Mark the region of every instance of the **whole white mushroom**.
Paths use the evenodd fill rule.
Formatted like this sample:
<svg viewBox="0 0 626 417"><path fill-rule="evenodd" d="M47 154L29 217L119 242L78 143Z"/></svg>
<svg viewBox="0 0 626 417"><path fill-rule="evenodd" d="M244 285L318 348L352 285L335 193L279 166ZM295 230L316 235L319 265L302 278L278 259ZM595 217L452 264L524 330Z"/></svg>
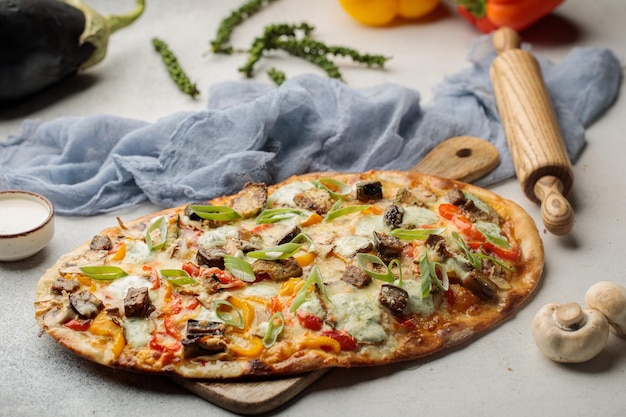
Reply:
<svg viewBox="0 0 626 417"><path fill-rule="evenodd" d="M579 304L575 303L560 304L551 303L542 307L537 313L533 321L533 336L537 346L545 356L554 361L562 363L580 363L590 360L602 351L607 343L609 332L609 323L603 314L596 310L583 310Z"/></svg>
<svg viewBox="0 0 626 417"><path fill-rule="evenodd" d="M602 281L591 286L585 295L585 301L587 308L598 310L604 314L608 320L611 327L612 332L622 337L626 337L626 287L616 282Z"/></svg>

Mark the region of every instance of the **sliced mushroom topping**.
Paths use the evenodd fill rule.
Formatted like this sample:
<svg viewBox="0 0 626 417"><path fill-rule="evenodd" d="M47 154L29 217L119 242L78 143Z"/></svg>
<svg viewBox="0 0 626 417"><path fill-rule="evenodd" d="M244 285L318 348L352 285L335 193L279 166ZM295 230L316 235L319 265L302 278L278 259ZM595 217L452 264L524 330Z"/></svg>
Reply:
<svg viewBox="0 0 626 417"><path fill-rule="evenodd" d="M448 250L446 246L446 242L445 238L439 235L434 234L430 234L425 241L426 247L431 251L437 254L443 260L453 257L453 256Z"/></svg>
<svg viewBox="0 0 626 417"><path fill-rule="evenodd" d="M268 194L268 188L266 184L262 183L254 183L250 182L245 184L243 189L237 194L233 200L231 208L240 214L244 218L250 218L259 214L267 204Z"/></svg>
<svg viewBox="0 0 626 417"><path fill-rule="evenodd" d="M92 240L90 243L90 249L96 251L105 250L107 251L112 249L113 248L113 244L111 240L108 236L104 235L96 235Z"/></svg>
<svg viewBox="0 0 626 417"><path fill-rule="evenodd" d="M63 305L61 306L56 306L47 311L43 317L43 323L44 327L48 328L53 327L59 324L63 324L73 319L77 318L77 312L71 306L67 305Z"/></svg>
<svg viewBox="0 0 626 417"><path fill-rule="evenodd" d="M215 267L224 270L225 267L224 262L224 257L227 253L220 248L214 247L208 248L200 248L196 255L196 261L198 265L202 266L211 267Z"/></svg>
<svg viewBox="0 0 626 417"><path fill-rule="evenodd" d="M398 190L394 199L394 203L398 205L407 206L424 206L423 202L419 200L417 196L409 190L405 188L402 188Z"/></svg>
<svg viewBox="0 0 626 417"><path fill-rule="evenodd" d="M374 237L374 247L382 257L386 258L390 258L397 257L401 254L403 247L402 243L397 237L380 232L374 231L373 235Z"/></svg>
<svg viewBox="0 0 626 417"><path fill-rule="evenodd" d="M380 304L390 309L395 316L400 316L402 313L408 302L409 298L408 292L402 288L389 284L382 284L378 298Z"/></svg>
<svg viewBox="0 0 626 417"><path fill-rule="evenodd" d="M138 317L145 318L155 309L149 297L149 292L147 287L136 288L130 287L124 300L124 311L126 317Z"/></svg>
<svg viewBox="0 0 626 417"><path fill-rule="evenodd" d="M95 317L104 307L103 302L90 292L87 289L79 292L70 294L69 299L71 307L78 313L80 317L90 319Z"/></svg>
<svg viewBox="0 0 626 417"><path fill-rule="evenodd" d="M365 202L372 200L379 200L383 198L383 193L382 186L381 182L377 181L364 181L356 184L356 190L357 200Z"/></svg>
<svg viewBox="0 0 626 417"><path fill-rule="evenodd" d="M192 319L187 322L187 332L186 336L181 342L185 349L186 356L198 356L207 353L213 354L225 351L227 346L224 336L225 325L220 322L201 321Z"/></svg>
<svg viewBox="0 0 626 417"><path fill-rule="evenodd" d="M58 294L67 293L72 293L80 288L80 282L75 279L68 279L61 277L57 277L53 283L51 287L51 292Z"/></svg>
<svg viewBox="0 0 626 417"><path fill-rule="evenodd" d="M348 265L341 276L341 280L352 285L357 288L362 288L370 284L372 279L363 269L355 265Z"/></svg>
<svg viewBox="0 0 626 417"><path fill-rule="evenodd" d="M292 257L282 260L267 260L259 259L252 263L252 268L256 276L265 276L274 281L283 281L293 277L297 277L302 276L303 271L294 258Z"/></svg>
<svg viewBox="0 0 626 417"><path fill-rule="evenodd" d="M311 188L302 191L294 196L293 201L298 207L315 212L320 215L325 215L332 207L333 201L328 191L320 188Z"/></svg>
<svg viewBox="0 0 626 417"><path fill-rule="evenodd" d="M383 218L384 223L388 225L391 229L396 229L400 227L402 223L404 214L404 209L397 205L391 205L386 208Z"/></svg>
<svg viewBox="0 0 626 417"><path fill-rule="evenodd" d="M301 233L301 229L297 226L294 226L291 230L282 237L275 242L275 245L279 245L291 242L295 237Z"/></svg>
<svg viewBox="0 0 626 417"><path fill-rule="evenodd" d="M488 300L492 298L496 294L498 290L498 286L491 280L486 276L473 269L463 281L463 285L470 290L476 295L483 300Z"/></svg>
<svg viewBox="0 0 626 417"><path fill-rule="evenodd" d="M260 236L250 231L241 228L238 232L238 239L240 244L241 250L245 253L252 251L261 249L263 245L263 241Z"/></svg>

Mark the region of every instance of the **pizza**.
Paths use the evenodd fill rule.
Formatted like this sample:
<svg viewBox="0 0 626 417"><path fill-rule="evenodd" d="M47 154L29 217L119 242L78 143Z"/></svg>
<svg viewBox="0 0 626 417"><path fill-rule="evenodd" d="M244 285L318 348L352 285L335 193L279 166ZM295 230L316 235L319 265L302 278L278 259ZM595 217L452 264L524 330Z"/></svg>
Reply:
<svg viewBox="0 0 626 417"><path fill-rule="evenodd" d="M187 378L222 379L292 375L325 368L381 365L424 357L470 340L501 323L519 309L536 288L542 273L544 258L542 243L533 220L521 207L485 189L452 180L413 172L371 171L360 173L314 173L294 176L278 184L249 183L237 194L160 211L131 221L120 220L57 261L38 281L35 298L36 318L42 331L76 354L103 365L144 372L176 375Z"/></svg>

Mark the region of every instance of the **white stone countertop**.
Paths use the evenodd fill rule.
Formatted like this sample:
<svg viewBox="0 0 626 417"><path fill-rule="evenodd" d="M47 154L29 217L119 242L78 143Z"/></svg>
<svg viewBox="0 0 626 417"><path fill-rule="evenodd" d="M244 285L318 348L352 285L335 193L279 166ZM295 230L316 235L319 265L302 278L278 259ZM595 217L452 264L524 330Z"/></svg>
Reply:
<svg viewBox="0 0 626 417"><path fill-rule="evenodd" d="M626 283L626 162L626 102L622 95L587 131L587 146L573 168L576 180L570 200L575 210L576 225L568 236L558 237L543 230L538 207L526 198L514 179L489 189L520 204L536 220L545 244L546 262L542 283L535 295L515 317L472 343L428 359L379 368L332 370L272 415L316 416L345 415L369 417L386 415L473 416L624 416L626 408L626 340L611 336L607 348L594 360L577 366L552 363L538 351L531 336L531 322L537 310L547 302L582 302L588 286L602 279ZM48 336L39 337L33 309L34 286L43 272L64 254L115 222L115 215L129 220L156 210L156 206L145 204L118 212L94 217L56 217L56 235L49 246L33 257L21 262L0 262L0 416L215 416L232 414L173 384L169 379L105 368L80 358L61 347ZM180 110L201 110L205 105L210 84L242 78L237 71L245 57L204 55L220 21L240 1L192 0L162 1L148 0L146 12L135 25L113 35L106 60L86 73L46 92L38 101L0 111L0 141L18 132L23 119L51 120L63 116L85 116L103 112L152 122ZM385 72L351 67L342 70L348 84L357 88L390 81L417 89L427 104L433 89L443 78L466 67L467 44L479 33L459 16L448 1L426 21L381 29L362 27L347 16L335 0L280 0L239 28L233 36L233 45L248 45L266 23L307 21L316 27L316 38L370 52L380 52L393 56ZM565 1L552 16L523 34L524 41L532 44L534 53L558 62L575 46L610 47L622 62L626 62L626 4L623 0ZM196 101L178 92L167 77L149 42L156 35L166 40L203 93ZM102 12L122 12L134 6L131 0L92 0L87 2ZM318 70L294 58L280 57L271 59L291 75Z"/></svg>

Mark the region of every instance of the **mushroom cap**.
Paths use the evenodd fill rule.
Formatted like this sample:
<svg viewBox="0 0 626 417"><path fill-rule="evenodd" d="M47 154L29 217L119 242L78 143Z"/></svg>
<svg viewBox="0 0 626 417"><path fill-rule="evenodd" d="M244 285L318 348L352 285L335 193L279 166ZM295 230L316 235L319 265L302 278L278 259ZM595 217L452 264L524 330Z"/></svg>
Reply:
<svg viewBox="0 0 626 417"><path fill-rule="evenodd" d="M584 310L576 303L561 304L549 303L542 307L537 313L533 321L533 337L537 346L545 356L554 361L562 363L580 363L590 360L602 351L607 344L609 333L609 323L603 314L595 310Z"/></svg>
<svg viewBox="0 0 626 417"><path fill-rule="evenodd" d="M626 337L626 287L618 283L606 281L600 281L591 286L585 295L585 301L587 308L597 310L603 313L608 320L611 327L611 331L621 337Z"/></svg>

